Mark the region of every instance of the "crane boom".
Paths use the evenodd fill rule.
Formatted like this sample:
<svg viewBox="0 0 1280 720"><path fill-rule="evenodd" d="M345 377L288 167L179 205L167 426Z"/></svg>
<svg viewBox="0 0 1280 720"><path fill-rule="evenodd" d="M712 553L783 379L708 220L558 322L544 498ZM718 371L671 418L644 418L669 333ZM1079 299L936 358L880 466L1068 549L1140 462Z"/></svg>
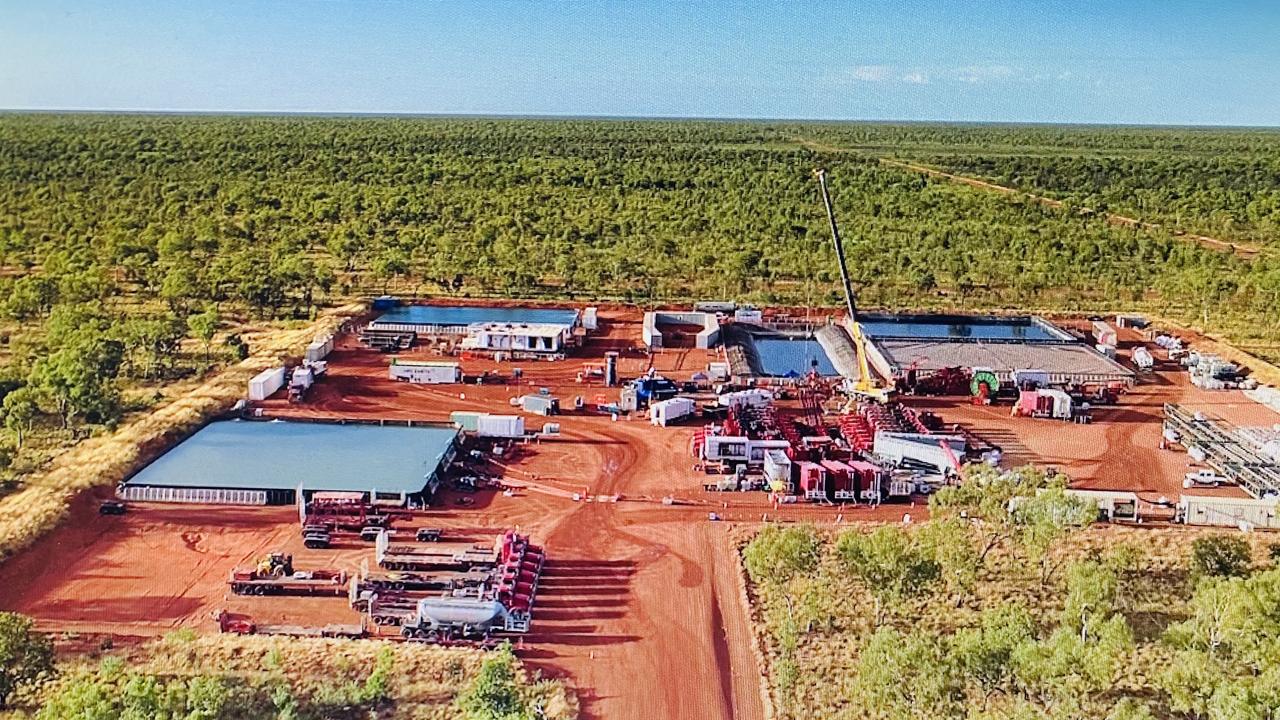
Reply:
<svg viewBox="0 0 1280 720"><path fill-rule="evenodd" d="M859 376L853 388L855 394L880 402L886 402L890 396L888 390L877 386L873 378L867 358L866 343L857 318L855 297L832 202L827 185L825 169L815 169L814 174L818 181L831 230L835 250L841 275L849 319L849 330L854 346L858 366Z"/></svg>
<svg viewBox="0 0 1280 720"><path fill-rule="evenodd" d="M814 173L820 185L821 193L831 230L835 250L841 275L847 308L851 322L856 322L857 318L855 298L840 235L832 202L829 193L824 169L816 169Z"/></svg>

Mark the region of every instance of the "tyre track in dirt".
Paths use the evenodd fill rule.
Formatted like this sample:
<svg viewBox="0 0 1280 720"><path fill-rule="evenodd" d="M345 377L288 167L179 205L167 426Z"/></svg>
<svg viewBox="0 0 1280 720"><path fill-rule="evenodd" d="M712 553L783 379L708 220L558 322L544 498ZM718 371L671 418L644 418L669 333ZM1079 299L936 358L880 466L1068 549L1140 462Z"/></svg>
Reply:
<svg viewBox="0 0 1280 720"><path fill-rule="evenodd" d="M612 576L602 573L603 589L621 589L619 612L604 612L581 591L558 587L554 567L546 598L571 598L556 602L557 610L550 622L539 620L528 643L537 650L527 653L533 665L564 673L580 690L584 718L763 718L758 687L760 673L751 650L752 637L742 605L721 600L732 597L733 568L719 567L729 548L727 534L706 522L654 523L624 499L670 486L670 454L652 446L655 436L643 433L643 426L595 421L590 429L571 432L582 448L594 448L596 466L604 471L590 486L595 495L623 494L622 503L594 502L578 506L546 530L549 556L591 567L616 569ZM587 630L607 642L590 645L575 644L585 639L562 633L560 629ZM684 442L683 436L670 435L662 441L677 451ZM560 611L560 604L573 605L573 597L584 601L582 608Z"/></svg>

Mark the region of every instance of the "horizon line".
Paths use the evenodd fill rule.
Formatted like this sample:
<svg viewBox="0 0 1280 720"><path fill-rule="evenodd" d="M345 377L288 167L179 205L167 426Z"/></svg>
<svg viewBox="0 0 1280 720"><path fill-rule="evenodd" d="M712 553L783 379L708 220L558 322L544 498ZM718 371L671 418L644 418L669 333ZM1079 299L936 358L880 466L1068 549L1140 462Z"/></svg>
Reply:
<svg viewBox="0 0 1280 720"><path fill-rule="evenodd" d="M130 115L253 116L273 117L290 116L333 117L472 119L580 120L635 121L677 121L774 123L924 125L1062 126L1190 129L1280 130L1280 124L1261 125L1219 123L1111 122L1032 120L998 120L859 118L691 115L622 115L585 113L453 112L342 110L211 109L125 108L34 107L0 107L0 114L83 114Z"/></svg>

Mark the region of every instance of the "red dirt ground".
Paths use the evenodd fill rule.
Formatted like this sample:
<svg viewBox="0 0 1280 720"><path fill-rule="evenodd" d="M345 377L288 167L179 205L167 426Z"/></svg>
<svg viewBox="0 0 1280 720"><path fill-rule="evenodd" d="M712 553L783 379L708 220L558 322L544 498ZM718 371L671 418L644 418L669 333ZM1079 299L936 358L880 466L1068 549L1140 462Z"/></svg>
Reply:
<svg viewBox="0 0 1280 720"><path fill-rule="evenodd" d="M520 645L521 657L547 674L565 677L579 690L586 718L761 718L760 675L738 579L738 563L730 535L733 524L771 518L825 522L861 520L893 521L926 515L924 506L894 505L841 509L808 505L772 509L763 494L705 493L688 451L693 427L656 428L641 419L612 421L607 415L571 412L555 418L563 435L526 446L501 467L507 483L522 487L513 497L481 492L472 507L458 508L447 494L438 508L422 512L413 524L450 527L479 540L514 525L546 545L550 557L535 613L535 629ZM249 614L260 622L356 622L344 598L244 598L227 594L226 573L272 549L293 552L297 568L336 567L354 571L373 556L371 546L358 543L332 551L303 549L294 509L137 505L124 517L98 517L92 497L83 497L65 523L36 547L0 566L0 606L37 616L43 627L137 635L184 627L212 630L211 614L218 608ZM1184 373L1159 371L1087 426L1009 417L1007 406L976 407L956 398L908 398L907 403L938 412L946 423L961 423L1006 449L1007 464L1050 463L1070 473L1078 486L1138 490L1147 499L1178 496L1187 456L1159 449L1161 404L1172 401L1212 412L1242 424L1271 424L1277 415L1234 392L1209 393L1187 385ZM387 379L387 359L344 338L330 357L330 370L301 405L274 398L260 405L272 416L445 420L452 410L515 412L508 399L547 386L570 409L574 396L616 398L616 391L573 381L584 362L598 362L604 349L631 348L641 335L638 312L602 311L606 330L574 359L555 363L523 362L524 386L413 386ZM704 368L715 353L684 348L655 354L652 365L678 380ZM642 351L623 354L620 370L624 377L642 373L651 361ZM465 372L493 369L509 376L512 364L466 360ZM620 501L574 502L574 491L601 500L621 494ZM529 415L526 423L534 428L549 419ZM668 507L659 500L669 494L680 502ZM712 510L729 522L708 522Z"/></svg>

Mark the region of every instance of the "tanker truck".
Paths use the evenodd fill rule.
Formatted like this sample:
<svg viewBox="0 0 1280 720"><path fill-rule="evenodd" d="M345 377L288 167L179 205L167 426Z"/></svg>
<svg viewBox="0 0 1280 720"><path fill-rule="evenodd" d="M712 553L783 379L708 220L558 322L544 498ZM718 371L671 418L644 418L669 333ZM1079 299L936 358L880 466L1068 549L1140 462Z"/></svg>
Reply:
<svg viewBox="0 0 1280 720"><path fill-rule="evenodd" d="M528 611L510 609L498 600L473 597L432 597L419 600L412 616L404 620L401 626L402 635L406 638L431 642L445 642L463 640L484 640L494 633L527 633L532 625Z"/></svg>

